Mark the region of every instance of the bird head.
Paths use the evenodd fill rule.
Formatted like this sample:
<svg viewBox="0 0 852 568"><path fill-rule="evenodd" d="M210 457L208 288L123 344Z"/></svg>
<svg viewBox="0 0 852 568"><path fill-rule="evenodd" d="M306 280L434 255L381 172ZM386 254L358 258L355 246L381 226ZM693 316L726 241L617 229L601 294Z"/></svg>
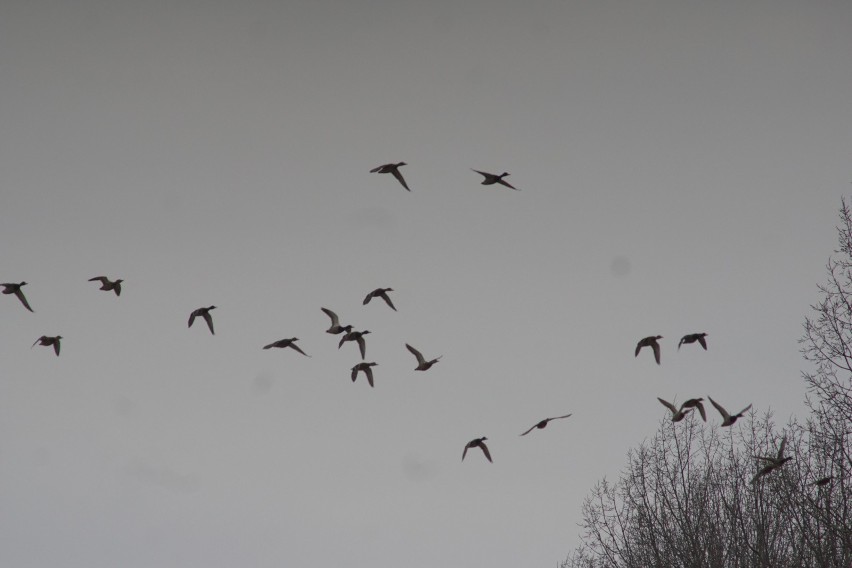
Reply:
<svg viewBox="0 0 852 568"><path fill-rule="evenodd" d="M208 311L214 309L216 309L216 307L217 306L213 305L209 307L208 306Z"/></svg>

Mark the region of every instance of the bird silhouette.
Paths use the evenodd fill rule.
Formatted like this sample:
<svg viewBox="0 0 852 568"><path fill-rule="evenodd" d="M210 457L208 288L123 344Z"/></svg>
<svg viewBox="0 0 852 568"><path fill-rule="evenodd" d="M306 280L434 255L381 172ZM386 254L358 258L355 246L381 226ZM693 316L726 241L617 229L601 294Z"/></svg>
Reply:
<svg viewBox="0 0 852 568"><path fill-rule="evenodd" d="M489 462L493 463L490 453L485 443L486 437L483 437L472 440L466 444L463 452L462 461L463 461L466 455L468 449L478 447L480 448Z"/></svg>
<svg viewBox="0 0 852 568"><path fill-rule="evenodd" d="M45 336L43 335L35 341L31 348L38 344L45 346L49 346L53 345L56 356L60 356L60 341L63 337L59 335L55 336Z"/></svg>
<svg viewBox="0 0 852 568"><path fill-rule="evenodd" d="M755 458L768 462L752 479L750 483L754 483L760 478L769 474L773 471L783 466L785 463L793 458L784 456L784 451L786 444L786 435L781 442L776 456L772 457L760 456L755 456Z"/></svg>
<svg viewBox="0 0 852 568"><path fill-rule="evenodd" d="M662 339L663 336L658 335L656 336L652 336L646 337L640 340L637 344L635 351L635 357L637 356L642 348L650 346L653 350L655 360L658 365L660 364L660 347L657 340Z"/></svg>
<svg viewBox="0 0 852 568"><path fill-rule="evenodd" d="M372 333L368 330L363 331L350 331L345 334L343 338L339 341L338 349L342 346L344 342L350 341L354 341L358 344L362 358L362 360L365 359L366 347L365 341L363 336L367 334Z"/></svg>
<svg viewBox="0 0 852 568"><path fill-rule="evenodd" d="M378 297L382 298L387 304L391 308L395 311L397 311L391 300L386 293L394 290L391 288L377 288L368 294L363 301L363 305L367 305L371 299Z"/></svg>
<svg viewBox="0 0 852 568"><path fill-rule="evenodd" d="M397 163L390 163L379 166L369 171L372 173L380 173L382 174L391 173L407 191L411 191L401 173L399 167L407 165L404 161Z"/></svg>
<svg viewBox="0 0 852 568"><path fill-rule="evenodd" d="M439 361L443 357L441 356L434 359L427 361L419 351L413 347L406 343L405 345L408 350L416 357L418 362L418 366L413 370L422 371L426 371Z"/></svg>
<svg viewBox="0 0 852 568"><path fill-rule="evenodd" d="M550 421L554 420L567 418L573 415L572 414L568 414L562 416L547 418L537 423L521 434L519 436L525 436L531 432L535 429L541 429L545 428Z"/></svg>
<svg viewBox="0 0 852 568"><path fill-rule="evenodd" d="M206 322L209 329L211 333L215 335L213 323L211 314L209 312L217 307L215 306L209 306L196 309L190 315L188 322L188 327L192 327L196 317L203 317Z"/></svg>
<svg viewBox="0 0 852 568"><path fill-rule="evenodd" d="M1 290L3 294L14 294L28 311L35 313L29 304L21 288L25 285L27 285L27 282L22 282L20 283L4 283L0 284L5 289Z"/></svg>
<svg viewBox="0 0 852 568"><path fill-rule="evenodd" d="M121 291L121 284L123 281L122 279L118 279L114 281L110 281L107 277L103 276L99 276L88 279L91 281L100 281L101 285L100 290L109 291L114 291L115 295L120 297Z"/></svg>
<svg viewBox="0 0 852 568"><path fill-rule="evenodd" d="M712 398L708 396L708 398L713 405L720 413L723 419L721 426L724 427L731 426L749 410L753 406L750 404L741 411L735 415L731 415L719 404L715 402Z"/></svg>
<svg viewBox="0 0 852 568"><path fill-rule="evenodd" d="M322 307L321 309L331 320L331 324L329 329L325 331L330 334L339 334L344 332L348 332L352 330L352 325L340 326L339 319L336 313L329 309Z"/></svg>
<svg viewBox="0 0 852 568"><path fill-rule="evenodd" d="M680 421L693 410L691 407L684 411L682 405L679 409L673 404L659 397L657 397L659 401L671 411L672 415L671 422L678 422Z"/></svg>
<svg viewBox="0 0 852 568"><path fill-rule="evenodd" d="M373 362L363 362L357 364L351 368L351 378L353 382L355 382L359 371L363 371L367 378L368 383L372 388L374 385L373 373L371 367L378 365L377 363Z"/></svg>
<svg viewBox="0 0 852 568"><path fill-rule="evenodd" d="M486 185L500 184L517 191L519 190L504 180L503 178L510 175L509 173L505 172L499 175L498 175L473 169L471 170L485 177L481 184Z"/></svg>
<svg viewBox="0 0 852 568"><path fill-rule="evenodd" d="M686 408L697 408L703 420L706 422L706 416L705 409L703 403L704 398L692 398L687 400L681 405L681 409Z"/></svg>
<svg viewBox="0 0 852 568"><path fill-rule="evenodd" d="M702 346L704 350L707 350L707 346L705 338L708 334L706 333L694 333L683 336L679 342L678 346L678 350L680 349L681 345L695 343L696 341Z"/></svg>
<svg viewBox="0 0 852 568"><path fill-rule="evenodd" d="M263 347L264 350L272 348L285 348L289 347L305 356L310 357L302 349L298 347L295 343L299 339L294 337L295 338L283 339L279 340L269 344Z"/></svg>

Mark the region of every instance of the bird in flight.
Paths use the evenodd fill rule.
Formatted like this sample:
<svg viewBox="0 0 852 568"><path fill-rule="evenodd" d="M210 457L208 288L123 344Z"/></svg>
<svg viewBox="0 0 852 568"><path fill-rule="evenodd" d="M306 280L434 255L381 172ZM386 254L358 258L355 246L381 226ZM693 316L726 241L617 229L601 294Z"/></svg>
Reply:
<svg viewBox="0 0 852 568"><path fill-rule="evenodd" d="M363 371L367 378L368 383L372 388L374 385L372 367L378 364L374 362L363 362L356 365L351 368L351 378L353 382L355 382L359 371Z"/></svg>
<svg viewBox="0 0 852 568"><path fill-rule="evenodd" d="M22 282L20 283L4 283L0 284L5 289L1 290L3 294L14 294L28 311L35 313L34 311L30 306L21 288L25 285L27 285L27 282Z"/></svg>
<svg viewBox="0 0 852 568"><path fill-rule="evenodd" d="M704 350L707 350L707 346L705 338L708 334L706 333L694 333L692 334L688 334L682 337L678 345L678 351L681 345L695 343L696 341L702 346Z"/></svg>
<svg viewBox="0 0 852 568"><path fill-rule="evenodd" d="M302 349L298 347L295 343L299 339L294 337L295 338L283 339L279 340L269 344L263 347L264 351L273 347L278 348L285 348L289 347L300 353L305 356L310 357Z"/></svg>
<svg viewBox="0 0 852 568"><path fill-rule="evenodd" d="M390 163L382 165L370 170L371 173L391 173L407 191L411 191L401 173L399 167L407 165L404 161L397 163Z"/></svg>
<svg viewBox="0 0 852 568"><path fill-rule="evenodd" d="M640 350L644 347L650 346L653 350L654 356L657 364L660 365L660 347L657 340L663 338L663 336L658 335L656 336L651 336L641 339L637 344L635 351L635 357L639 355Z"/></svg>
<svg viewBox="0 0 852 568"><path fill-rule="evenodd" d="M535 429L541 429L545 428L550 421L554 420L567 418L573 415L572 414L568 414L562 416L547 418L539 422L520 435L521 436L525 436L531 432Z"/></svg>
<svg viewBox="0 0 852 568"><path fill-rule="evenodd" d="M492 185L498 183L514 190L519 191L519 190L504 180L503 178L510 175L509 173L505 172L499 175L498 175L473 169L471 170L484 176L484 180L480 183L483 185Z"/></svg>
<svg viewBox="0 0 852 568"><path fill-rule="evenodd" d="M363 336L367 334L372 333L368 330L363 331L350 331L345 334L343 338L339 341L338 349L342 346L344 342L349 341L356 341L359 347L362 358L362 360L365 359L366 347L365 341Z"/></svg>
<svg viewBox="0 0 852 568"><path fill-rule="evenodd" d="M56 356L60 356L60 341L62 338L62 336L45 336L43 335L35 341L31 348L38 344L44 346L48 346L53 345Z"/></svg>
<svg viewBox="0 0 852 568"><path fill-rule="evenodd" d="M209 306L196 309L191 314L188 321L188 327L192 327L196 317L203 317L206 322L209 329L211 333L215 335L212 318L210 311L211 310L216 308L216 306Z"/></svg>
<svg viewBox="0 0 852 568"><path fill-rule="evenodd" d="M783 466L788 461L794 458L789 456L787 457L783 456L786 443L786 435L782 440L777 453L776 457L755 456L755 458L769 462L752 478L751 483L755 483L760 478Z"/></svg>
<svg viewBox="0 0 852 568"><path fill-rule="evenodd" d="M414 370L422 371L426 371L439 361L443 357L441 356L436 358L429 361L426 361L422 354L418 350L406 343L405 345L408 350L417 358L418 365Z"/></svg>
<svg viewBox="0 0 852 568"><path fill-rule="evenodd" d="M818 479L810 484L818 487L822 487L831 483L831 482L834 478L834 476L829 476Z"/></svg>
<svg viewBox="0 0 852 568"><path fill-rule="evenodd" d="M722 415L723 421L721 425L723 427L731 426L749 410L753 406L750 404L741 411L735 415L731 415L719 404L715 402L712 398L708 396L708 398L713 405L720 413Z"/></svg>
<svg viewBox="0 0 852 568"><path fill-rule="evenodd" d="M367 305L371 299L378 297L382 298L387 304L391 308L395 311L397 311L387 293L394 290L391 288L377 288L368 294L363 301L363 305Z"/></svg>
<svg viewBox="0 0 852 568"><path fill-rule="evenodd" d="M686 408L697 408L703 420L706 422L706 415L703 403L704 398L694 398L686 400L681 406L681 409Z"/></svg>
<svg viewBox="0 0 852 568"><path fill-rule="evenodd" d="M663 399L658 397L658 400L672 412L672 422L678 422L682 420L691 412L693 411L693 408L689 408L684 411L683 404L679 409L671 403Z"/></svg>
<svg viewBox="0 0 852 568"><path fill-rule="evenodd" d="M88 279L91 281L100 281L101 285L100 290L109 291L115 291L116 296L120 296L121 292L121 284L123 281L122 279L118 279L114 281L110 281L107 277L103 276L99 276Z"/></svg>
<svg viewBox="0 0 852 568"><path fill-rule="evenodd" d="M331 324L329 328L326 332L330 334L339 334L344 332L348 332L352 330L352 325L340 326L339 319L336 313L324 307L320 309L331 319Z"/></svg>
<svg viewBox="0 0 852 568"><path fill-rule="evenodd" d="M483 437L472 440L466 444L463 452L462 461L463 461L466 455L468 449L478 447L480 448L489 462L493 463L490 453L485 443L486 437Z"/></svg>

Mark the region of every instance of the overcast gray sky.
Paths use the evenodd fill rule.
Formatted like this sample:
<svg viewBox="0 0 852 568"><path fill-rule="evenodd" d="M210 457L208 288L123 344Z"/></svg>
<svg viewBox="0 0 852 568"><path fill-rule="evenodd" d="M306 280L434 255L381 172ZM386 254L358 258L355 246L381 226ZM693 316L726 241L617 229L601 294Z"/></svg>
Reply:
<svg viewBox="0 0 852 568"><path fill-rule="evenodd" d="M18 567L231 567L330 566L375 567L554 566L576 545L583 497L599 478L618 475L628 450L652 435L667 411L656 400L710 395L733 411L753 402L756 412L773 411L780 422L805 412L797 340L835 241L836 212L852 178L852 4L844 1L455 1L27 2L0 2L0 282L24 281L34 315L9 296L0 297L0 564ZM376 361L374 389L348 378L358 349L327 334L323 305L360 329L367 329L367 361ZM632 351L640 337L662 334L662 366ZM213 304L217 334L185 324L192 309ZM416 372L405 342L442 361L426 373ZM412 192L370 168L399 160ZM502 173L521 191L484 185L470 168ZM126 280L120 299L85 280L99 274ZM476 452L459 462L466 441L487 435L494 464ZM398 312L362 298L378 286L391 287ZM261 346L294 335L311 358ZM709 332L707 353L694 345L675 351L680 335ZM31 343L42 334L64 336L61 357ZM571 412L575 415L520 439L519 434L540 419Z"/></svg>

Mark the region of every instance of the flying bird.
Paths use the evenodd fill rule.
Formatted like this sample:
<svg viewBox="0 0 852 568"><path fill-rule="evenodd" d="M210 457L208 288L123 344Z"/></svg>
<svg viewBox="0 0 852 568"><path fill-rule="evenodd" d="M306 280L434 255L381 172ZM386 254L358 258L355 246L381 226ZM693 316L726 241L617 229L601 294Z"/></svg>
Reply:
<svg viewBox="0 0 852 568"><path fill-rule="evenodd" d="M663 399L658 397L658 400L672 412L671 422L678 422L680 421L693 410L691 407L684 411L683 405L679 408L676 407L671 403Z"/></svg>
<svg viewBox="0 0 852 568"><path fill-rule="evenodd" d="M708 398L713 405L720 413L722 415L723 421L721 425L723 427L731 426L749 410L753 406L750 404L741 411L734 415L730 415L722 406L715 402L712 398L708 396Z"/></svg>
<svg viewBox="0 0 852 568"><path fill-rule="evenodd" d="M539 422L520 435L520 436L524 436L528 434L535 429L541 429L545 428L550 421L554 420L567 418L573 415L572 414L568 414L562 416L547 418Z"/></svg>
<svg viewBox="0 0 852 568"><path fill-rule="evenodd" d="M363 362L356 365L351 368L351 378L353 382L355 382L359 371L363 371L367 378L368 383L372 387L374 386L373 373L371 367L378 364L374 362Z"/></svg>
<svg viewBox="0 0 852 568"><path fill-rule="evenodd" d="M466 455L468 449L478 447L482 450L485 456L489 462L493 463L490 453L485 443L486 437L483 437L472 440L466 444L463 452L462 461L463 461Z"/></svg>
<svg viewBox="0 0 852 568"><path fill-rule="evenodd" d="M122 279L118 279L114 281L110 281L107 277L103 276L99 276L88 279L91 281L100 281L101 285L100 290L109 291L115 291L116 296L120 296L121 292L121 284L123 281Z"/></svg>
<svg viewBox="0 0 852 568"><path fill-rule="evenodd" d="M755 483L760 478L783 466L785 463L793 458L789 456L784 458L784 451L786 443L786 435L782 440L777 453L776 457L755 456L755 458L769 462L752 478L751 483Z"/></svg>
<svg viewBox="0 0 852 568"><path fill-rule="evenodd" d="M706 415L703 403L704 398L694 398L686 400L681 406L681 409L686 408L697 408L703 420L706 422Z"/></svg>
<svg viewBox="0 0 852 568"><path fill-rule="evenodd" d="M697 342L702 346L704 350L707 350L707 346L705 338L708 334L706 333L695 333L691 334L688 334L682 337L678 345L678 351L681 345L686 344L691 344Z"/></svg>
<svg viewBox="0 0 852 568"><path fill-rule="evenodd" d="M394 290L391 288L377 288L368 294L363 301L363 305L367 305L371 299L378 297L382 298L387 304L391 308L395 311L397 311L387 293Z"/></svg>
<svg viewBox="0 0 852 568"><path fill-rule="evenodd" d="M391 173L401 184L407 191L411 191L401 173L399 167L407 165L404 161L397 163L392 163L381 165L369 171L372 173L378 173L382 174Z"/></svg>
<svg viewBox="0 0 852 568"><path fill-rule="evenodd" d="M343 338L339 341L338 349L342 346L344 342L349 341L356 341L358 344L362 358L362 360L365 359L366 348L365 341L363 336L367 334L372 333L368 330L363 331L350 331L345 334Z"/></svg>
<svg viewBox="0 0 852 568"><path fill-rule="evenodd" d="M295 338L283 339L279 340L269 344L263 347L264 350L272 348L285 348L289 347L300 353L305 356L310 357L294 343L299 339L294 337Z"/></svg>
<svg viewBox="0 0 852 568"><path fill-rule="evenodd" d="M834 478L834 476L829 476L818 479L810 484L818 487L822 487L827 485L831 483L831 482Z"/></svg>
<svg viewBox="0 0 852 568"><path fill-rule="evenodd" d="M658 335L656 336L651 336L641 339L637 344L635 351L635 357L639 355L640 350L644 347L650 346L653 350L654 356L657 364L660 365L660 347L657 340L663 338L663 336Z"/></svg>
<svg viewBox="0 0 852 568"><path fill-rule="evenodd" d="M406 343L405 345L408 350L417 358L418 365L414 370L421 371L426 371L439 361L443 357L441 356L436 358L429 361L426 361L422 354L418 350Z"/></svg>
<svg viewBox="0 0 852 568"><path fill-rule="evenodd" d="M4 283L0 284L5 289L1 290L3 294L14 294L20 301L27 310L34 313L34 311L29 304L21 288L25 285L27 285L27 282L23 282L19 283Z"/></svg>
<svg viewBox="0 0 852 568"><path fill-rule="evenodd" d="M352 330L352 325L340 326L339 319L336 313L324 307L320 309L331 319L331 324L329 328L326 332L330 334L339 334L344 332L348 332Z"/></svg>
<svg viewBox="0 0 852 568"><path fill-rule="evenodd" d="M492 174L487 172L480 171L475 169L471 169L480 175L484 176L484 180L480 183L483 185L492 185L498 183L514 190L519 191L519 190L507 182L503 180L503 178L510 175L509 173L505 172L499 175Z"/></svg>
<svg viewBox="0 0 852 568"><path fill-rule="evenodd" d="M206 322L209 329L211 333L215 335L212 318L210 311L211 310L216 308L216 306L209 306L196 309L191 314L188 321L188 327L192 327L196 317L203 317Z"/></svg>
<svg viewBox="0 0 852 568"><path fill-rule="evenodd" d="M44 346L48 346L53 345L56 356L60 356L60 341L63 337L59 335L55 336L45 336L43 335L35 341L31 348L38 344Z"/></svg>

